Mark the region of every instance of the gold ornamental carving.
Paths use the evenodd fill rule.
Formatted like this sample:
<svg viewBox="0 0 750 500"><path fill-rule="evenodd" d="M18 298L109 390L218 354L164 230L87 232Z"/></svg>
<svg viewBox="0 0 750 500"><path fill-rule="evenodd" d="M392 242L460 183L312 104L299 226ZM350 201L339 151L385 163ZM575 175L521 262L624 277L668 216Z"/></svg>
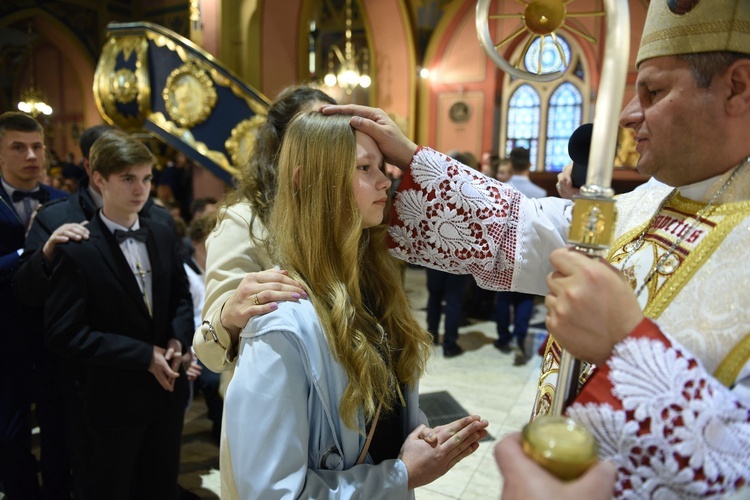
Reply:
<svg viewBox="0 0 750 500"><path fill-rule="evenodd" d="M116 101L121 103L126 104L134 100L138 94L138 83L137 78L133 72L125 67L116 71L113 78L110 81L110 90Z"/></svg>
<svg viewBox="0 0 750 500"><path fill-rule="evenodd" d="M573 207L572 219L567 242L574 244L582 244L589 248L600 249L607 249L612 241L614 232L616 215L615 203L613 199L602 199L577 197Z"/></svg>
<svg viewBox="0 0 750 500"><path fill-rule="evenodd" d="M226 149L231 156L232 162L235 167L239 168L248 163L255 145L256 135L257 130L266 122L266 115L256 115L249 119L244 120L234 127L231 133L231 137L225 142Z"/></svg>
<svg viewBox="0 0 750 500"><path fill-rule="evenodd" d="M130 130L140 129L151 110L150 105L151 92L149 74L147 68L148 42L145 37L136 35L112 36L104 46L96 69L93 88L96 105L104 119L111 124Z"/></svg>
<svg viewBox="0 0 750 500"><path fill-rule="evenodd" d="M167 79L162 94L167 112L174 122L181 127L190 128L205 121L210 115L217 101L217 94L212 80L206 71L194 60L189 60L171 73Z"/></svg>
<svg viewBox="0 0 750 500"><path fill-rule="evenodd" d="M168 134L175 137L202 155L205 156L218 165L225 171L233 175L237 175L237 169L231 166L227 157L222 152L209 149L206 144L196 139L191 131L180 127L172 121L167 120L165 116L160 112L154 112L148 117L148 121Z"/></svg>

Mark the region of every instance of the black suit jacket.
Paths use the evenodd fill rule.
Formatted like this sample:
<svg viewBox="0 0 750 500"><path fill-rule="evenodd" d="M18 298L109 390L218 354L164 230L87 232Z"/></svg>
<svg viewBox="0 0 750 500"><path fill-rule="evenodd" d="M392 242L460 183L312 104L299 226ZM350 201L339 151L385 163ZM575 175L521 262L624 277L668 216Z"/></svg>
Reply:
<svg viewBox="0 0 750 500"><path fill-rule="evenodd" d="M156 411L183 411L187 396L187 382L184 373L177 380L174 393L166 392L148 370L155 345L164 347L171 337L181 341L183 350L189 348L193 331L192 303L187 278L178 253L179 240L173 230L164 225L141 218L139 223L150 230L146 244L152 271L152 303L153 317L149 315L136 279L114 237L97 214L90 222L90 240L60 245L56 257L45 307L45 336L49 347L70 358L86 362L85 408L88 424L97 429L115 428L141 421Z"/></svg>
<svg viewBox="0 0 750 500"><path fill-rule="evenodd" d="M67 199L56 200L45 204L37 214L26 238L20 264L13 280L13 289L16 296L21 303L30 306L43 307L49 284L49 272L46 268L42 254L42 248L53 232L62 225L68 223L78 223L91 220L97 212L96 205L88 191L88 178L84 178L79 184L79 190ZM169 212L149 199L140 212L139 216L174 228L174 222Z"/></svg>
<svg viewBox="0 0 750 500"><path fill-rule="evenodd" d="M33 313L33 310L21 306L12 292L12 281L19 268L20 260L18 250L24 247L26 229L10 198L0 185L0 315L3 325L0 331L4 345L0 351L0 363L32 363L33 359L41 345L41 315ZM40 188L50 200L66 197L68 193L40 184Z"/></svg>

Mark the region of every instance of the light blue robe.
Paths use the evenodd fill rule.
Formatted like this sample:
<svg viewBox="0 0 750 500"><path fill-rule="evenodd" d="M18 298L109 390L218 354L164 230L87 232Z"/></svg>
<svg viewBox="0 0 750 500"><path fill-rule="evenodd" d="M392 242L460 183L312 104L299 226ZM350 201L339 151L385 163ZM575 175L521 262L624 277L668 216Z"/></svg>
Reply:
<svg viewBox="0 0 750 500"><path fill-rule="evenodd" d="M365 441L365 422L361 410L358 420L360 433L344 425L339 415L339 403L349 380L343 366L334 360L325 335L311 302L303 299L298 302L281 302L277 311L251 319L241 335L239 361L225 398L225 420L232 475L237 497L242 499L305 498L341 498L386 499L413 498L413 491L407 490L408 476L405 464L399 459L391 459L374 466L368 454L364 464L354 466ZM426 419L418 407L418 391L416 387L408 393L404 437Z"/></svg>

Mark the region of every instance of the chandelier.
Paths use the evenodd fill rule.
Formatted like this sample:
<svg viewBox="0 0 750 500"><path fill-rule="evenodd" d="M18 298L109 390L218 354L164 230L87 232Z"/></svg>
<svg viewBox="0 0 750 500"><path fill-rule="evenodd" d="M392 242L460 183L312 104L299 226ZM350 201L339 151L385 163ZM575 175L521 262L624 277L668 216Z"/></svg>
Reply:
<svg viewBox="0 0 750 500"><path fill-rule="evenodd" d="M332 45L328 53L328 72L324 78L324 82L328 87L332 87L338 84L349 96L357 86L364 88L368 88L371 83L371 79L368 74L369 62L369 52L367 48L363 48L358 55L355 54L352 42L352 13L351 0L346 0L346 25L344 53L337 45ZM334 73L334 57L338 59L339 63L338 73ZM360 72L358 62L361 61L362 72Z"/></svg>
<svg viewBox="0 0 750 500"><path fill-rule="evenodd" d="M20 100L17 106L19 110L31 114L34 118L41 114L48 115L52 114L52 108L46 102L46 97L43 91L35 86L34 78L35 68L33 56L34 50L30 47L29 57L30 77L30 83L29 87L21 92L20 96ZM32 35L30 22L28 28L28 34Z"/></svg>

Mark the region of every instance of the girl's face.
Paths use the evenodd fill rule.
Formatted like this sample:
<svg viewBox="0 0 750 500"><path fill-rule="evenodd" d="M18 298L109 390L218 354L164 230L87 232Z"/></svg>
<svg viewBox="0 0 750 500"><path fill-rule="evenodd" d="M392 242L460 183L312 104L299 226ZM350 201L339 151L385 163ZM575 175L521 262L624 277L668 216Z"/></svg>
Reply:
<svg viewBox="0 0 750 500"><path fill-rule="evenodd" d="M363 220L363 227L368 228L376 226L383 222L384 210L388 200L388 189L392 183L385 172L385 165L383 157L374 140L369 136L361 132L355 131L357 147L356 154L356 172L352 181L352 188L354 196L357 201L358 207Z"/></svg>

